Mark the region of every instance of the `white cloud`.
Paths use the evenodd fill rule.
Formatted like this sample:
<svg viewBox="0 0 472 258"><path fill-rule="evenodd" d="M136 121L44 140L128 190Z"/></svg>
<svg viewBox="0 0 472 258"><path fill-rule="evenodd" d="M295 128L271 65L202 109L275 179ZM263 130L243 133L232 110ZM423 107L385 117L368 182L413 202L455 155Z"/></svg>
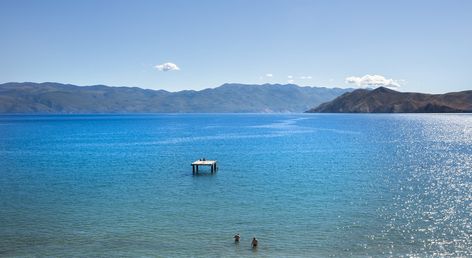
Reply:
<svg viewBox="0 0 472 258"><path fill-rule="evenodd" d="M270 78L273 77L273 74L269 73L268 72L265 76Z"/></svg>
<svg viewBox="0 0 472 258"><path fill-rule="evenodd" d="M345 80L346 83L358 85L356 86L361 87L370 87L372 86L377 87L384 86L382 87L396 88L400 87L399 81L391 79L388 79L383 76L379 75L371 75L367 74L367 75L360 77L350 76L352 77L347 77Z"/></svg>
<svg viewBox="0 0 472 258"><path fill-rule="evenodd" d="M312 76L300 76L300 79L305 80L311 80L312 78Z"/></svg>
<svg viewBox="0 0 472 258"><path fill-rule="evenodd" d="M287 78L289 79L293 79L293 76L292 75L288 75Z"/></svg>
<svg viewBox="0 0 472 258"><path fill-rule="evenodd" d="M181 69L177 66L177 65L173 63L167 62L168 63L159 64L161 65L157 65L154 67L160 71L165 71L163 72L172 71L176 71Z"/></svg>
<svg viewBox="0 0 472 258"><path fill-rule="evenodd" d="M289 79L289 80L286 81L291 84L295 82L293 79Z"/></svg>

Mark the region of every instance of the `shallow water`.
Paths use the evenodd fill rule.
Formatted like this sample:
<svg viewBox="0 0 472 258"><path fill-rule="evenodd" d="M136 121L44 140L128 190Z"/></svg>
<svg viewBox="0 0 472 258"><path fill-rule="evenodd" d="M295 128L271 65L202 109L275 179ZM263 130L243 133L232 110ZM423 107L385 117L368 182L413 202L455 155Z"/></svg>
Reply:
<svg viewBox="0 0 472 258"><path fill-rule="evenodd" d="M160 115L73 115L51 116L0 116L0 256L309 256L432 256L437 255L472 256L472 115L434 114L402 115L328 115L306 114L295 115L229 114L164 114ZM219 160L219 171L212 175L208 170L192 176L190 163L202 157ZM250 249L250 240L254 235L260 240L258 250ZM241 244L234 244L231 237L238 232L242 235Z"/></svg>

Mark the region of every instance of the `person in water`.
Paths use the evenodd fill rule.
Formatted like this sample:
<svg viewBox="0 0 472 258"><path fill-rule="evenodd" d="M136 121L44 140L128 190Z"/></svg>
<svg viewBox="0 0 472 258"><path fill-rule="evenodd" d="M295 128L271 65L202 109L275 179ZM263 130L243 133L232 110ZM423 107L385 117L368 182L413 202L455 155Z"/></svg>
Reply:
<svg viewBox="0 0 472 258"><path fill-rule="evenodd" d="M251 244L252 248L256 248L258 245L258 240L254 237L253 236L252 243Z"/></svg>
<svg viewBox="0 0 472 258"><path fill-rule="evenodd" d="M240 236L238 232L235 236L234 234L234 238L233 236L235 242L239 242L240 240Z"/></svg>

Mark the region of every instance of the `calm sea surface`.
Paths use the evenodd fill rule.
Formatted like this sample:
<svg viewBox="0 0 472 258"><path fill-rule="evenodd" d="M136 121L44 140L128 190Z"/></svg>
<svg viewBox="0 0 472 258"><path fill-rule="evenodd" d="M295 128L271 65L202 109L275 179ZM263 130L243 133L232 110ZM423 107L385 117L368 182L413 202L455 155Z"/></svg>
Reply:
<svg viewBox="0 0 472 258"><path fill-rule="evenodd" d="M185 256L283 256L317 257L338 256L472 256L472 115L433 114L405 115L302 115L208 114L182 115L153 115L0 116L0 256L160 256L164 257ZM219 171L213 175L205 168L199 175L192 175L190 163L202 157L219 160ZM250 249L250 240L254 235L260 240L258 250ZM231 236L241 233L241 243L235 244Z"/></svg>

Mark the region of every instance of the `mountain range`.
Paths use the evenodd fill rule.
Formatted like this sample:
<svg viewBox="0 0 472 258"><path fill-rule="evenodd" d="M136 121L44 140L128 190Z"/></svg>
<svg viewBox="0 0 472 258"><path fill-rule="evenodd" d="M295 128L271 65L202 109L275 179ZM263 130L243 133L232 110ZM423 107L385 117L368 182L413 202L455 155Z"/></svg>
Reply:
<svg viewBox="0 0 472 258"><path fill-rule="evenodd" d="M244 84L225 84L216 88L200 90L201 91L188 90L176 92L170 92L163 90L153 90L134 87L111 87L102 85L88 86L79 86L49 82L45 83L34 83L30 82L18 83L0 83L0 113L56 113L61 114L88 113L193 113L216 112L220 113L233 112L252 112L256 113L267 112L303 112L312 107L335 98L344 93L352 91L352 89L313 87L302 87L292 84L283 85L279 84L250 85Z"/></svg>
<svg viewBox="0 0 472 258"><path fill-rule="evenodd" d="M370 89L358 89L344 94L329 102L322 104L315 108L308 110L309 113L457 113L472 112L472 90L459 92L454 92L442 94L428 94L418 93L400 92L383 87L372 90Z"/></svg>

